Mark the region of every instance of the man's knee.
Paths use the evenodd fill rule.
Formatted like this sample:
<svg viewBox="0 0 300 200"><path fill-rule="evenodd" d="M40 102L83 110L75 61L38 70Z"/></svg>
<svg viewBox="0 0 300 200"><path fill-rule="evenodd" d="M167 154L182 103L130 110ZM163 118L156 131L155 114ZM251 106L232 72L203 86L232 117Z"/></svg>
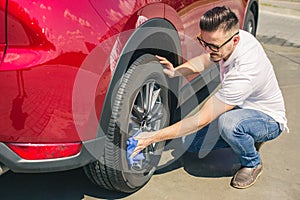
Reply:
<svg viewBox="0 0 300 200"><path fill-rule="evenodd" d="M233 135L234 131L239 123L241 119L239 118L241 118L235 110L231 111L224 113L219 117L218 122L219 132L222 138L226 140L231 138Z"/></svg>

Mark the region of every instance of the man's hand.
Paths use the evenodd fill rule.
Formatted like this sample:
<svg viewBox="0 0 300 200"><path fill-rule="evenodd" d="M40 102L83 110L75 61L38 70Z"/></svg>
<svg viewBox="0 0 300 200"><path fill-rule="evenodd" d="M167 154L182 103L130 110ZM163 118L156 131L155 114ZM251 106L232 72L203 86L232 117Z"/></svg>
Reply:
<svg viewBox="0 0 300 200"><path fill-rule="evenodd" d="M201 73L208 67L212 66L214 63L210 61L210 56L207 52L206 54L202 54L198 56L193 58L186 62L180 65L175 68L174 67L172 63L164 57L159 56L155 56L161 61L159 62L165 66L165 68L163 70L164 73L170 78L172 78L180 76L186 77L190 75Z"/></svg>
<svg viewBox="0 0 300 200"><path fill-rule="evenodd" d="M138 143L131 156L129 157L133 158L141 151L147 147L148 146L155 142L155 138L156 132L142 132L138 134L139 135L133 138L138 141Z"/></svg>
<svg viewBox="0 0 300 200"><path fill-rule="evenodd" d="M164 66L167 68L163 69L163 71L169 78L174 78L175 76L175 68L174 68L172 63L165 58L160 56L157 56L156 54L156 56L160 61L161 64L166 65Z"/></svg>

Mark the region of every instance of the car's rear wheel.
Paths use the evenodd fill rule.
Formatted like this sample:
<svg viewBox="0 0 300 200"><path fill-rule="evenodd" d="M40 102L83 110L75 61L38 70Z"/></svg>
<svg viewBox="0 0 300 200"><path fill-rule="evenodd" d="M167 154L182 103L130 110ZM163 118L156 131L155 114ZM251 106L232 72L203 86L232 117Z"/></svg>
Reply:
<svg viewBox="0 0 300 200"><path fill-rule="evenodd" d="M159 161L165 142L156 143L149 146L143 151L145 158L141 163L141 169L134 169L129 167L126 156L127 140L130 137L140 129L143 131L151 131L161 129L169 124L169 115L168 92L167 81L162 71L163 68L156 57L150 54L145 54L134 61L122 79L112 106L112 114L110 119L105 148L105 155L103 160L99 160L85 167L85 171L90 179L95 183L108 189L131 193L139 189L149 181L155 170Z"/></svg>
<svg viewBox="0 0 300 200"><path fill-rule="evenodd" d="M244 30L245 30L255 36L256 34L256 23L254 15L252 11L249 11L246 16L244 26Z"/></svg>

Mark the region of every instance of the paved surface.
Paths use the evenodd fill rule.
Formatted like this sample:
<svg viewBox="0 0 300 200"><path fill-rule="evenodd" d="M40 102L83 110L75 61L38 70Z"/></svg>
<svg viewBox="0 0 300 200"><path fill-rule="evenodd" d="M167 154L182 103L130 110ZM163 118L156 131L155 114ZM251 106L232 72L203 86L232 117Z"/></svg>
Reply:
<svg viewBox="0 0 300 200"><path fill-rule="evenodd" d="M289 1L267 0L260 0L260 7L259 20L257 34L257 38L264 44L274 44L284 46L300 47L300 39L299 35L300 31L300 0Z"/></svg>
<svg viewBox="0 0 300 200"><path fill-rule="evenodd" d="M173 164L153 176L149 183L139 191L131 195L118 194L100 189L89 181L81 169L58 173L40 174L16 174L9 172L0 177L0 199L29 199L33 200L40 199L84 200L107 199L176 199L212 199L233 200L237 199L248 200L263 200L267 199L274 200L300 200L300 155L300 136L299 132L300 126L298 120L300 116L300 109L298 105L300 101L300 54L299 29L299 21L292 20L297 18L300 0L291 2L281 1L261 0L261 19L265 19L271 15L275 17L268 23L273 24L280 23L275 27L269 27L265 24L259 24L258 37L264 45L266 51L274 66L285 100L287 112L288 123L290 130L289 134L284 133L277 139L266 144L262 147L261 154L264 164L264 172L255 185L245 190L238 190L229 186L232 174L238 162L230 150L215 151L202 160L187 159L184 166ZM282 28L282 20L288 16L296 25L290 29ZM276 8L283 15L278 15L272 9ZM278 43L278 39L284 41L284 43ZM289 27L290 19L285 24ZM282 30L277 32L278 28Z"/></svg>

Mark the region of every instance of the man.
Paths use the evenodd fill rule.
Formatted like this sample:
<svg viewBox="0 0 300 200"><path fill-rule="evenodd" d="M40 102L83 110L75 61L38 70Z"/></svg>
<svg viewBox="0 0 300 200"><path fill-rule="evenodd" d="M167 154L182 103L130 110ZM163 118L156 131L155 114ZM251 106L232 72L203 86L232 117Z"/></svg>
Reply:
<svg viewBox="0 0 300 200"><path fill-rule="evenodd" d="M284 101L274 73L273 68L262 47L256 39L251 34L239 29L239 24L237 16L227 7L217 7L210 10L203 15L200 21L201 34L197 37L200 43L205 49L205 53L175 68L172 65L169 61L162 57L157 56L165 66L164 73L170 77L185 76L195 73L200 73L215 62L219 62L220 68L221 86L219 90L211 97L207 101L200 110L193 116L182 120L173 125L157 131L151 132L143 132L136 137L138 143L132 155L133 157L139 152L152 143L158 142L189 135L198 131L198 134L202 134L201 130L212 122L217 120L218 126L219 134L240 158L241 168L234 176L231 182L232 186L238 188L246 188L254 184L262 171L262 163L258 152L255 147L255 143L261 143L276 138L283 130L287 129L287 121L285 115Z"/></svg>

